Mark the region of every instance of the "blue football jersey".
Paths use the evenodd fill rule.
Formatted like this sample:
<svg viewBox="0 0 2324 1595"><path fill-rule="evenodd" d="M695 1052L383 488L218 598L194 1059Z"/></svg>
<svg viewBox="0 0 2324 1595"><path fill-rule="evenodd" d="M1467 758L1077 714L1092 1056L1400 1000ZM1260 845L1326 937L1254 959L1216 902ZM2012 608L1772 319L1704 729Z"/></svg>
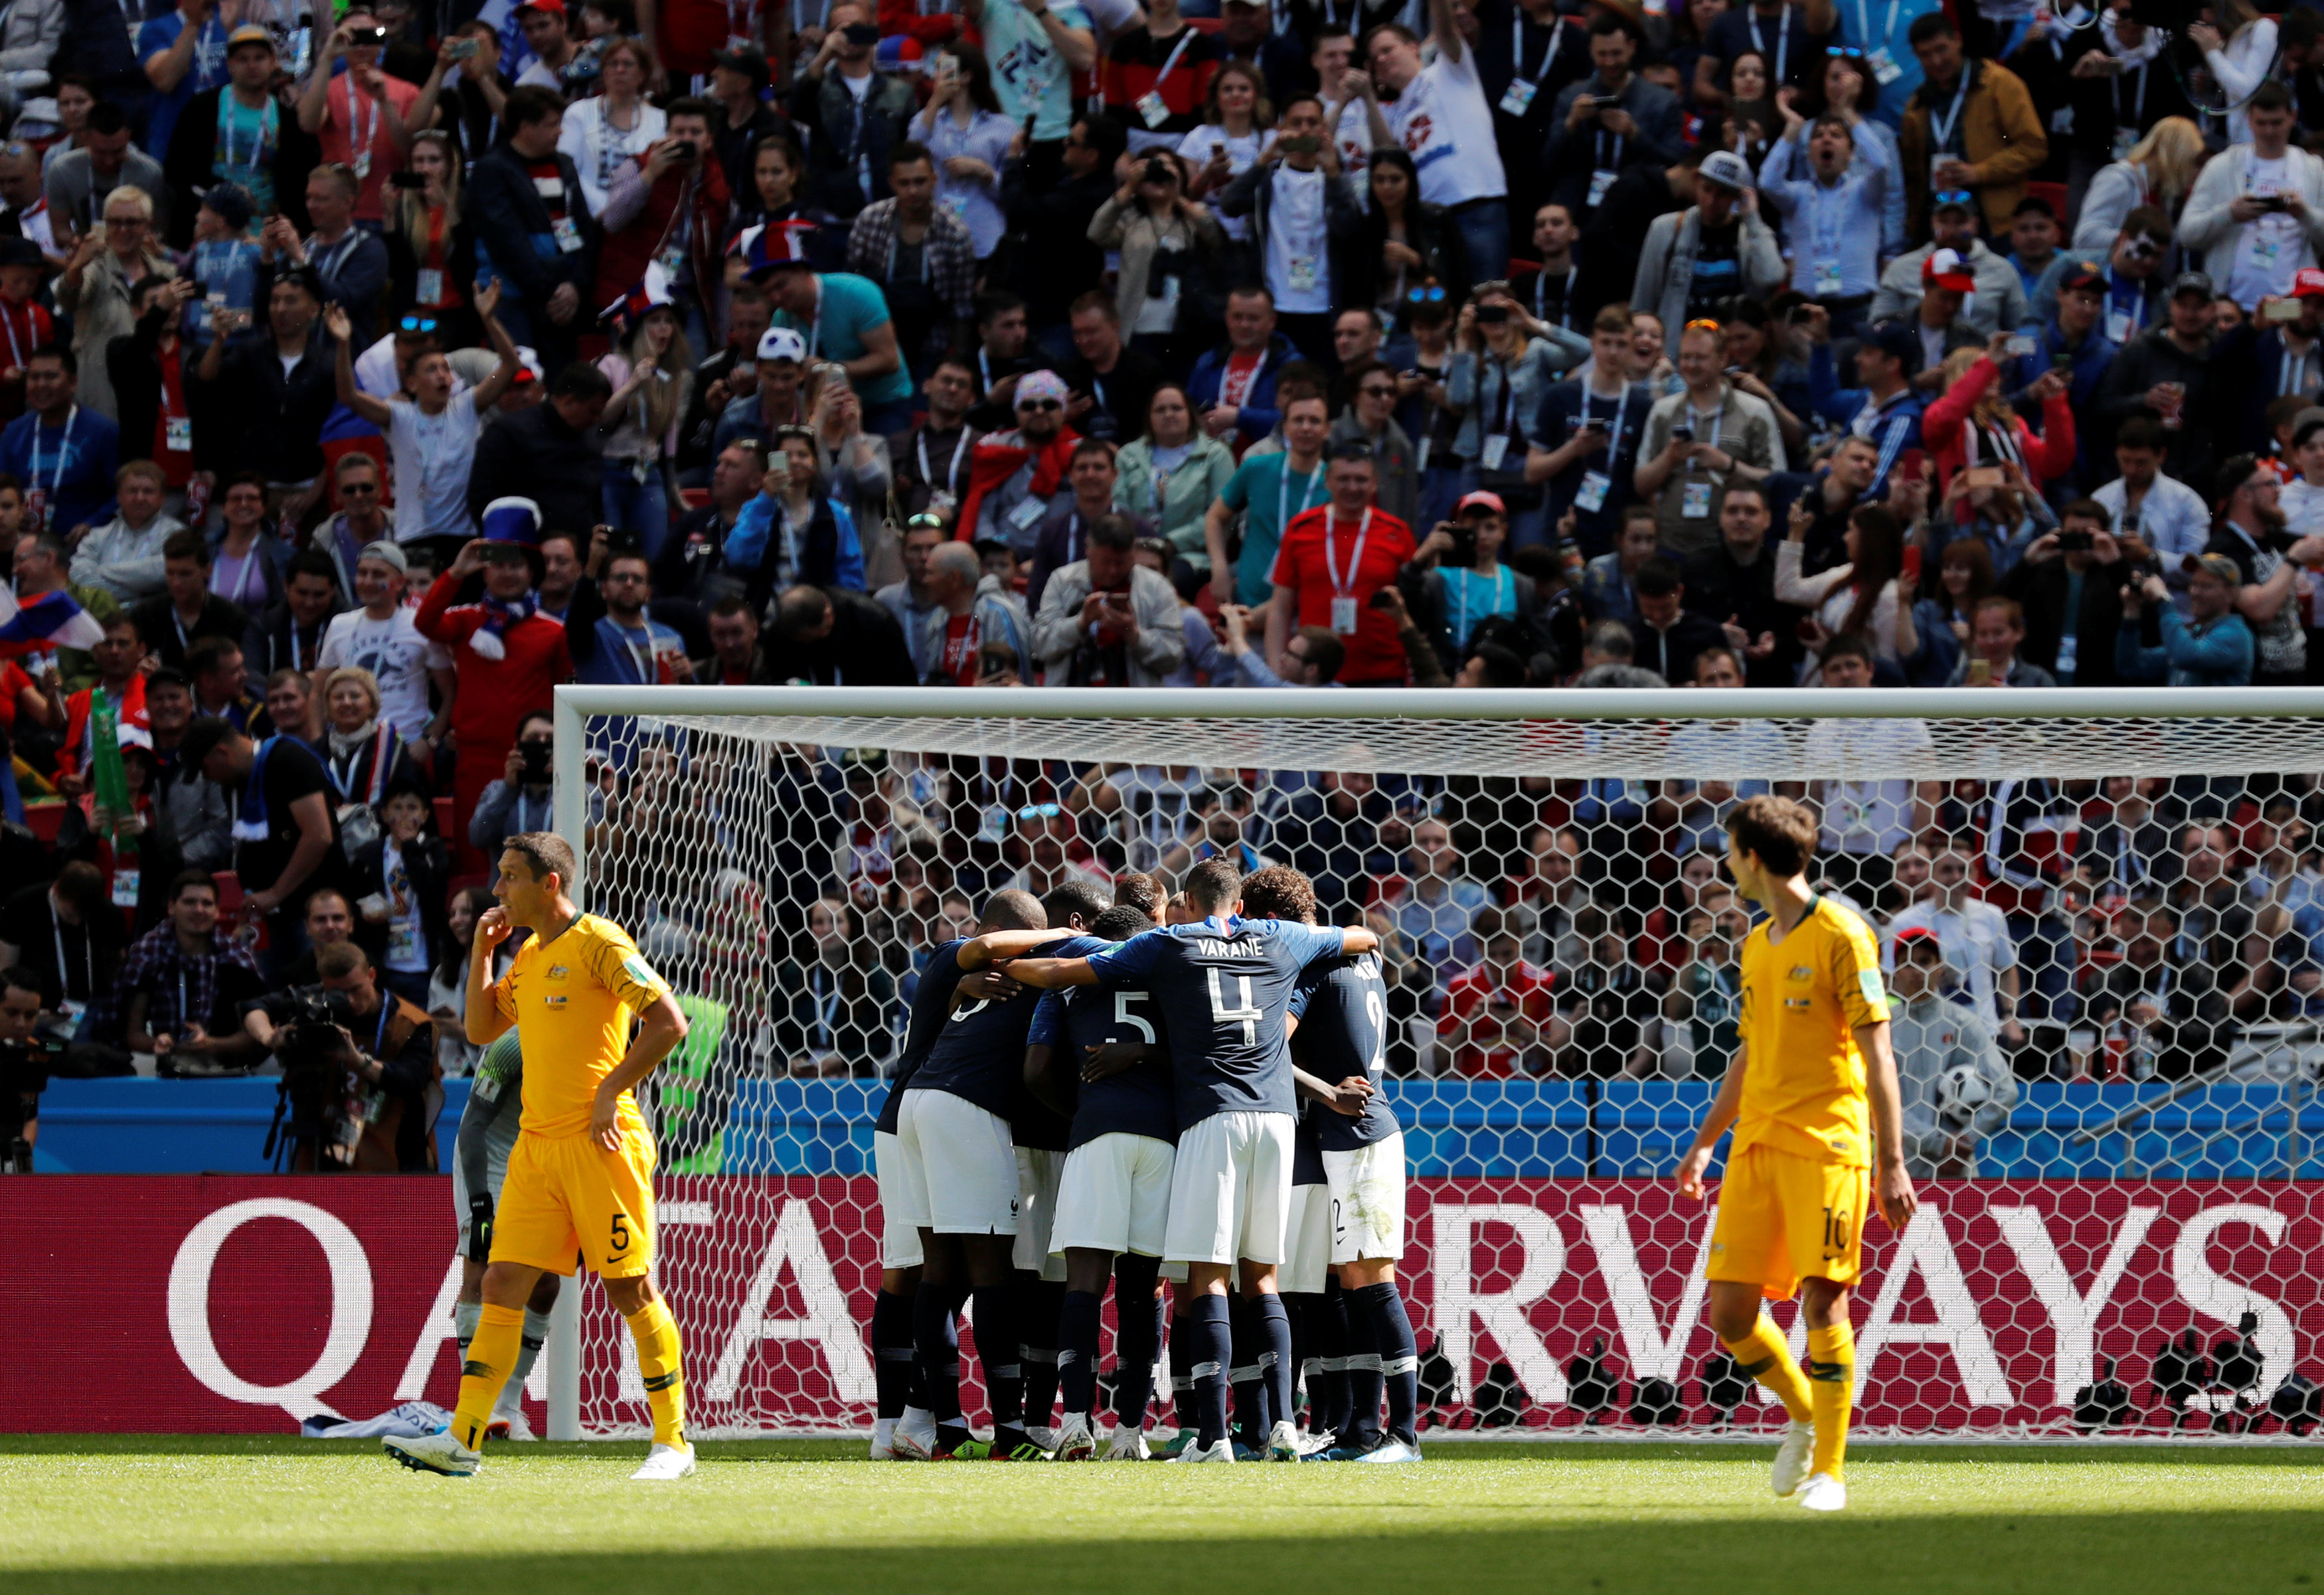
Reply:
<svg viewBox="0 0 2324 1595"><path fill-rule="evenodd" d="M1298 1112L1284 1020L1299 973L1312 961L1341 955L1345 939L1340 928L1232 917L1154 929L1089 957L1103 984L1151 991L1170 1046L1179 1129L1223 1111Z"/></svg>
<svg viewBox="0 0 2324 1595"><path fill-rule="evenodd" d="M1037 1011L1028 1045L1046 1044L1065 1052L1057 1065L1078 1083L1078 1098L1072 1121L1069 1149L1108 1133L1127 1133L1175 1143L1177 1130L1172 1070L1168 1061L1142 1064L1098 1082L1078 1081L1086 1048L1110 1043L1152 1044L1164 1042L1157 1007L1148 991L1099 986L1072 988L1046 993Z"/></svg>
<svg viewBox="0 0 2324 1595"><path fill-rule="evenodd" d="M1031 1020L1042 993L1028 986L1006 1000L982 999L962 1005L953 1011L906 1089L946 1091L1003 1118L1010 1118L1028 1100L1022 1087L1023 1057ZM1065 936L1039 947L1033 956L1074 957L1105 948L1109 944L1092 936Z"/></svg>
<svg viewBox="0 0 2324 1595"><path fill-rule="evenodd" d="M1364 1076L1378 1089L1382 1085L1388 1020L1386 991L1379 958L1374 954L1313 964L1304 972L1295 990L1289 1010L1299 1021L1295 1043L1302 1069L1333 1084L1353 1075ZM1351 1151L1384 1139L1401 1129L1384 1094L1373 1096L1360 1117L1344 1116L1317 1102L1307 1105L1323 1149Z"/></svg>
<svg viewBox="0 0 2324 1595"><path fill-rule="evenodd" d="M932 1048L948 1016L954 991L964 973L956 960L965 938L955 938L940 945L931 955L914 994L904 1045L887 1095L875 1123L876 1131L895 1134L901 1094Z"/></svg>

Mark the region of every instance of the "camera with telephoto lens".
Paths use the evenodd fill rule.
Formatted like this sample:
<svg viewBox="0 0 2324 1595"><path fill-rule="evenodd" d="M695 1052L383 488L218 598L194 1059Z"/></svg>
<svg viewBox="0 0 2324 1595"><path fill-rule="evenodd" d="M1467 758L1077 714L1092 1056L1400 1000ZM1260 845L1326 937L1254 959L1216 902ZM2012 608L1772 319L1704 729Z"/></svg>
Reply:
<svg viewBox="0 0 2324 1595"><path fill-rule="evenodd" d="M24 1134L28 1121L37 1114L37 1100L51 1075L63 1059L65 1043L36 1034L31 1040L0 1042L0 1174L32 1174L33 1152Z"/></svg>
<svg viewBox="0 0 2324 1595"><path fill-rule="evenodd" d="M263 1155L272 1163L280 1153L290 1158L292 1168L309 1167L317 1172L353 1166L353 1147L362 1126L349 1112L349 1074L357 1058L343 1029L353 1026L356 1017L347 993L316 985L291 989L286 995L291 1014L276 1030L274 1052L282 1070L275 1114ZM334 1148L345 1148L339 1157L328 1153Z"/></svg>

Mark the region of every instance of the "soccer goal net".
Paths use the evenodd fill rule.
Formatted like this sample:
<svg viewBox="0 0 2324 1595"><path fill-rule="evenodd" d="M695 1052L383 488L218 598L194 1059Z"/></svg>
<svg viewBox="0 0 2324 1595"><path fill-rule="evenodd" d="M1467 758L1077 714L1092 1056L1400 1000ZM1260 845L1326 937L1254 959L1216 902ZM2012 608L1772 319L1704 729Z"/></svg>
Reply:
<svg viewBox="0 0 2324 1595"><path fill-rule="evenodd" d="M2314 1430L2324 1305L2324 1102L2323 693L2275 691L1279 692L562 687L558 692L558 825L581 851L586 906L627 927L693 1019L688 1040L641 1095L660 1145L659 1279L685 1330L692 1417L709 1434L862 1431L872 1415L870 1308L881 1275L872 1133L920 967L994 890L1149 873L1169 888L1211 856L1305 871L1328 917L1384 936L1392 1027L1387 1090L1406 1131L1412 1194L1401 1275L1420 1340L1425 1426L1535 1437L1758 1432L1781 1418L1726 1362L1702 1319L1702 1274L1716 1206L1680 1200L1668 1181L1736 1048L1737 949L1754 920L1724 871L1723 816L1738 798L1770 790L1811 803L1822 826L1815 878L1874 927L1890 973L1907 1152L1923 1205L1902 1234L1872 1219L1855 1307L1860 1434L1941 1438L2105 1434L2275 1436ZM641 1432L647 1411L627 1336L594 1280L552 1354L552 1425L593 1436Z"/></svg>

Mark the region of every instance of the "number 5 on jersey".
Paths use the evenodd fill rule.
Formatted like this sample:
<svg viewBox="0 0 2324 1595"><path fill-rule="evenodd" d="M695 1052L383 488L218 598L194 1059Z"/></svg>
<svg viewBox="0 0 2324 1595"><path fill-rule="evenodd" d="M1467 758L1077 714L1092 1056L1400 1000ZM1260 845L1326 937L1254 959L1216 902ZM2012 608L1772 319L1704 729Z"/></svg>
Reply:
<svg viewBox="0 0 2324 1595"><path fill-rule="evenodd" d="M1144 991L1116 991L1114 994L1114 1025L1136 1031L1147 1045L1156 1044L1157 1037L1151 1022L1129 1010L1130 1003L1146 1000L1149 994Z"/></svg>

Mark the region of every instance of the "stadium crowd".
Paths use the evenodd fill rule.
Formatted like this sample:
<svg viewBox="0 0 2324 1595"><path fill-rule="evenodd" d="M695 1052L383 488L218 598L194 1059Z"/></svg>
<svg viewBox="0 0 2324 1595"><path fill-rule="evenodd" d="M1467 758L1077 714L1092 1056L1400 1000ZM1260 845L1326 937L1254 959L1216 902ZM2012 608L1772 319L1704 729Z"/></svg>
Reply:
<svg viewBox="0 0 2324 1595"><path fill-rule="evenodd" d="M8 897L0 942L100 1067L240 1073L266 1056L245 1005L315 981L361 992L404 1032L374 1086L411 1103L471 1063L456 998L501 838L548 825L550 690L558 682L1239 687L2253 685L2324 679L2324 11L2218 4L2175 41L2107 7L1532 0L833 0L381 4L310 18L291 0L186 0L120 28L78 4L15 6L0 38L0 529L14 602L0 641ZM757 1070L872 1074L892 1057L919 961L995 888L1281 860L1386 940L1400 1073L1716 1076L1729 1055L1742 912L1720 874L1723 813L1764 783L1490 780L767 753L781 901L717 858L717 817L680 800L681 755L656 745L593 769L590 852L622 921L730 972ZM2306 776L2228 781L1818 783L1826 882L1876 918L1926 1045L2014 1079L2194 1073L2222 1062L2241 1025L2324 1009L2324 793ZM2236 109L2190 101L2193 59Z"/></svg>

